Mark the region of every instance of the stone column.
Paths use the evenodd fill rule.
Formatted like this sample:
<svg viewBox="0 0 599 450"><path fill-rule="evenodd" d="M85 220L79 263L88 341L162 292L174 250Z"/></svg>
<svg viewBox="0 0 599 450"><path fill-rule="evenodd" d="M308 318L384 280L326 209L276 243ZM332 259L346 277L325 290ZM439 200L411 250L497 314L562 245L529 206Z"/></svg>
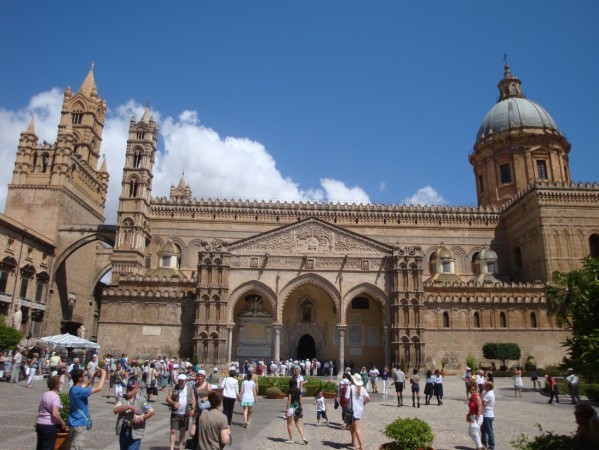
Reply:
<svg viewBox="0 0 599 450"><path fill-rule="evenodd" d="M233 325L229 325L228 327L227 325L227 363L230 363L232 360L232 347L233 329Z"/></svg>
<svg viewBox="0 0 599 450"><path fill-rule="evenodd" d="M389 325L385 324L383 327L383 345L384 349L385 365L386 367L390 367L390 356L389 333L390 329Z"/></svg>
<svg viewBox="0 0 599 450"><path fill-rule="evenodd" d="M344 325L338 325L337 327L339 335L339 345L338 374L338 378L342 378L341 377L345 369L344 364L345 356L344 352L345 342L345 331L347 327Z"/></svg>
<svg viewBox="0 0 599 450"><path fill-rule="evenodd" d="M273 325L273 326L275 334L274 335L274 359L276 362L280 362L280 333L282 325L278 324Z"/></svg>

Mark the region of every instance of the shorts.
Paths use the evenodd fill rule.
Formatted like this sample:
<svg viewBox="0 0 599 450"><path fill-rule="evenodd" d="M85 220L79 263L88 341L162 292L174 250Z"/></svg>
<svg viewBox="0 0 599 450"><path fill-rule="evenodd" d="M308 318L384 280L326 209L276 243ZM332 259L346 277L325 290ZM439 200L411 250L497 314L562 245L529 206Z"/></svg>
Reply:
<svg viewBox="0 0 599 450"><path fill-rule="evenodd" d="M241 406L244 407L253 407L254 403L253 401L249 401L247 402L241 402Z"/></svg>
<svg viewBox="0 0 599 450"><path fill-rule="evenodd" d="M326 420L328 420L327 416L326 411L317 411L317 420L321 420L319 419L324 418Z"/></svg>
<svg viewBox="0 0 599 450"><path fill-rule="evenodd" d="M396 392L403 392L404 388L404 382L395 382L395 388Z"/></svg>
<svg viewBox="0 0 599 450"><path fill-rule="evenodd" d="M187 431L189 426L189 418L187 415L179 414L171 414L170 423L170 429L172 430Z"/></svg>
<svg viewBox="0 0 599 450"><path fill-rule="evenodd" d="M295 408L289 408L287 411L287 415L288 419L289 417L293 417L295 414Z"/></svg>
<svg viewBox="0 0 599 450"><path fill-rule="evenodd" d="M415 384L413 383L411 387L411 391L414 393L419 393L420 391L420 386L419 384Z"/></svg>

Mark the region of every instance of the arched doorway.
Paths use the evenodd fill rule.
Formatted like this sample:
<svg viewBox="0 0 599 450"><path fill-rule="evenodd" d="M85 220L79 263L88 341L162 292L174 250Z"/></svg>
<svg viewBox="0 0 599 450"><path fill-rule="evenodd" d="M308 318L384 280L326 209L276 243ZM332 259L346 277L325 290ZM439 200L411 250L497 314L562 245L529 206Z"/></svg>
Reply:
<svg viewBox="0 0 599 450"><path fill-rule="evenodd" d="M313 337L308 334L304 334L299 340L297 348L297 360L311 359L316 357L316 345Z"/></svg>

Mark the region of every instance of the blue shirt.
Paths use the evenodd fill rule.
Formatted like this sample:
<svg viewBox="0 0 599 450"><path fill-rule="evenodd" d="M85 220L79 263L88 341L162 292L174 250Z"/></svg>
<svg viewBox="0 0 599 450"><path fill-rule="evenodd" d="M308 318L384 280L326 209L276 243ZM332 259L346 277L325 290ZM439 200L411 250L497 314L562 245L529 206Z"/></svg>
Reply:
<svg viewBox="0 0 599 450"><path fill-rule="evenodd" d="M92 392L92 388L85 388L75 385L69 390L70 404L70 409L68 419L68 425L71 427L80 427L87 426L89 414L88 399Z"/></svg>

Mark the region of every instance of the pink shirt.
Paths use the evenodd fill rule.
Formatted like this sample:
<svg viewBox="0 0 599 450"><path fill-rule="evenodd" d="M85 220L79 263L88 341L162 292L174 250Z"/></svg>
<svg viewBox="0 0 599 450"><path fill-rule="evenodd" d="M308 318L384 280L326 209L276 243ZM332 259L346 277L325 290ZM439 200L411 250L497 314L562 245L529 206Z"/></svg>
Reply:
<svg viewBox="0 0 599 450"><path fill-rule="evenodd" d="M52 416L52 411L54 406L58 407L60 411L63 407L59 396L54 390L50 390L44 393L40 401L39 408L39 414L37 419L37 423L41 425L54 425L59 423Z"/></svg>

